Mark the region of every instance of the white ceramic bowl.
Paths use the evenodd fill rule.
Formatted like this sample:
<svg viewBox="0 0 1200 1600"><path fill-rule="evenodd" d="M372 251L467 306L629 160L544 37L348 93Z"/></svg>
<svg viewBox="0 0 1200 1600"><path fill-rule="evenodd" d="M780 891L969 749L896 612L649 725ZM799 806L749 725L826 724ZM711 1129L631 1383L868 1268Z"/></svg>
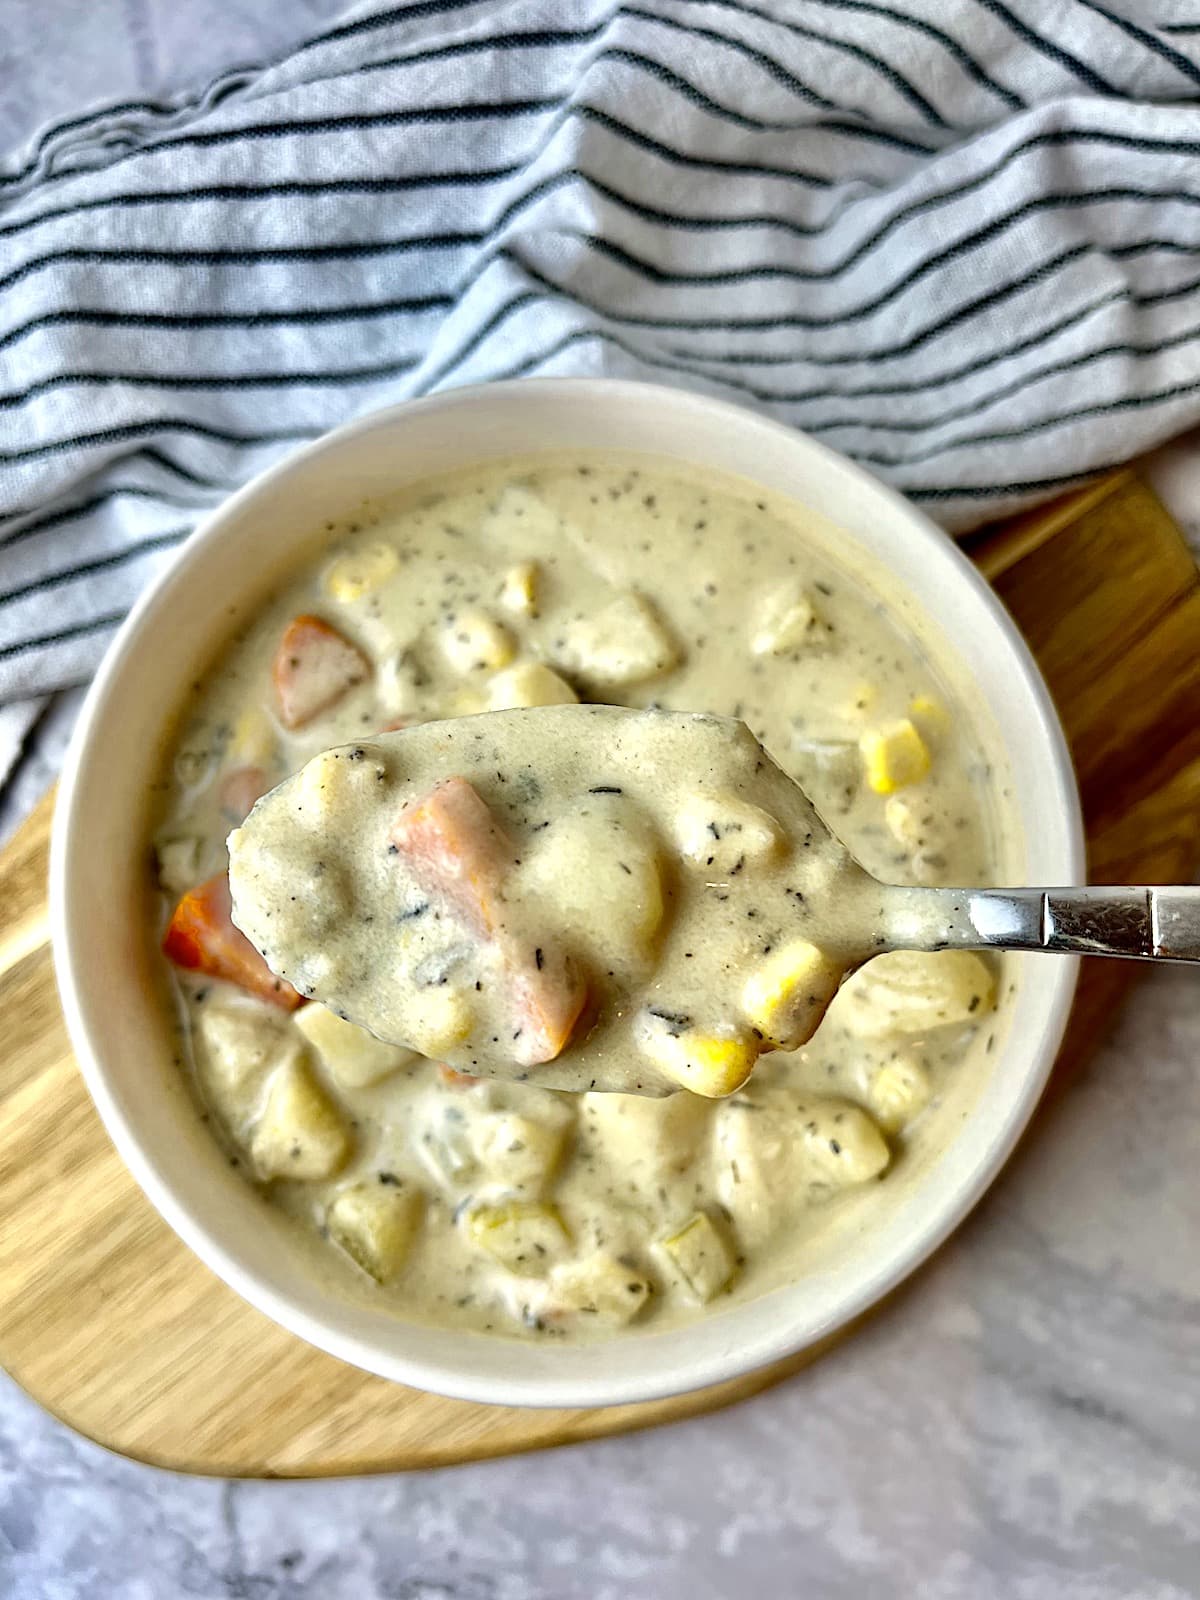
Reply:
<svg viewBox="0 0 1200 1600"><path fill-rule="evenodd" d="M413 1325L317 1284L289 1226L231 1170L200 1122L176 1067L150 926L146 795L162 741L191 679L329 520L345 516L364 496L385 496L413 480L486 458L585 447L646 451L750 477L825 516L845 529L844 551L890 571L892 592L933 621L936 651L988 706L994 736L1020 776L1015 802L1027 883L1081 882L1083 855L1077 794L1058 722L1033 661L994 595L946 536L914 508L843 458L793 431L696 394L605 379L525 381L460 390L376 413L336 431L260 476L205 520L123 626L92 687L63 772L52 845L51 901L58 980L71 1039L93 1098L120 1153L154 1205L207 1265L260 1310L319 1347L385 1377L459 1397L508 1404L591 1406L644 1400L724 1380L813 1344L861 1312L911 1272L959 1222L995 1176L1031 1113L1055 1056L1074 986L1075 964L1067 959L1024 957L1010 1026L976 1105L922 1180L903 1189L849 1250L814 1273L684 1326L628 1334L606 1345L549 1345Z"/></svg>

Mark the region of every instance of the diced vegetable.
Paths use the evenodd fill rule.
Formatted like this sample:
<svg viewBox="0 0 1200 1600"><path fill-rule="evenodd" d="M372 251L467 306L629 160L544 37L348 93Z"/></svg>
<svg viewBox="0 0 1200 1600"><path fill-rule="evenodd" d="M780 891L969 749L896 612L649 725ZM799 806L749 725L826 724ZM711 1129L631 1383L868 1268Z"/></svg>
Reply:
<svg viewBox="0 0 1200 1600"><path fill-rule="evenodd" d="M862 777L862 757L857 743L845 740L798 737L792 741L791 771L804 788L825 806L837 806L846 810L846 803L859 788Z"/></svg>
<svg viewBox="0 0 1200 1600"><path fill-rule="evenodd" d="M748 1020L775 1047L794 1051L805 1043L814 1033L838 988L842 974L840 967L815 945L803 940L793 940L772 951L746 981L742 996L743 1010Z"/></svg>
<svg viewBox="0 0 1200 1600"><path fill-rule="evenodd" d="M884 809L885 823L896 842L907 850L914 850L920 845L923 835L921 819L921 808L913 803L911 799L896 793L887 799Z"/></svg>
<svg viewBox="0 0 1200 1600"><path fill-rule="evenodd" d="M330 1074L340 1087L351 1089L367 1087L379 1082L417 1059L413 1051L382 1042L362 1028L344 1019L323 1005L311 1002L297 1014L296 1025L319 1055Z"/></svg>
<svg viewBox="0 0 1200 1600"><path fill-rule="evenodd" d="M927 694L914 697L909 708L911 718L926 737L934 742L949 731L952 725L952 720L949 712L942 702Z"/></svg>
<svg viewBox="0 0 1200 1600"><path fill-rule="evenodd" d="M257 706L250 706L240 713L234 724L226 755L231 762L240 766L267 768L271 766L277 752L277 734L271 719L265 711Z"/></svg>
<svg viewBox="0 0 1200 1600"><path fill-rule="evenodd" d="M554 1268L546 1284L545 1292L531 1308L540 1318L551 1323L570 1320L581 1328L616 1329L627 1325L643 1311L652 1297L652 1283L643 1273L623 1263L607 1251L598 1250L579 1260L568 1260Z"/></svg>
<svg viewBox="0 0 1200 1600"><path fill-rule="evenodd" d="M453 776L402 809L388 838L421 886L453 907L476 933L490 937L495 925L494 903L504 876L511 870L516 856L512 845L495 822L485 802L466 779Z"/></svg>
<svg viewBox="0 0 1200 1600"><path fill-rule="evenodd" d="M464 610L446 621L440 633L441 648L451 666L463 673L503 667L514 658L515 648L513 636L505 626L482 610Z"/></svg>
<svg viewBox="0 0 1200 1600"><path fill-rule="evenodd" d="M681 1027L670 1017L652 1011L644 1014L640 1034L642 1047L659 1068L681 1086L704 1098L720 1098L735 1092L751 1074L760 1050L758 1042L745 1033L704 1033L685 1025Z"/></svg>
<svg viewBox="0 0 1200 1600"><path fill-rule="evenodd" d="M887 1144L872 1119L858 1107L847 1101L829 1099L810 1102L799 1114L794 1136L800 1141L815 1174L820 1180L842 1186L858 1184L876 1177L885 1169L890 1158Z"/></svg>
<svg viewBox="0 0 1200 1600"><path fill-rule="evenodd" d="M665 910L660 864L661 850L655 830L637 805L621 796L596 796L568 815L555 817L525 851L521 872L523 885L542 897L578 930L576 937L601 970L625 971L648 960L655 949Z"/></svg>
<svg viewBox="0 0 1200 1600"><path fill-rule="evenodd" d="M581 1127L589 1147L596 1151L599 1166L619 1174L646 1161L655 1178L681 1174L695 1161L713 1110L703 1098L682 1091L658 1098L634 1094L591 1092L581 1096Z"/></svg>
<svg viewBox="0 0 1200 1600"><path fill-rule="evenodd" d="M477 935L497 942L511 996L514 1028L513 1059L530 1066L554 1059L562 1050L583 1007L587 992L564 952L550 942L530 949L517 949L512 938L501 938L494 909L502 880L515 864L513 847L495 823L484 801L466 780L455 777L436 786L428 795L404 807L388 838L422 888L452 907ZM413 1040L427 1054L441 1054L452 1048L455 1038L440 1045Z"/></svg>
<svg viewBox="0 0 1200 1600"><path fill-rule="evenodd" d="M255 1167L264 1179L320 1180L334 1176L346 1162L353 1142L345 1119L303 1060L296 1058L284 1063L271 1078L264 1110L253 1135L250 1148Z"/></svg>
<svg viewBox="0 0 1200 1600"><path fill-rule="evenodd" d="M370 677L370 664L364 654L337 630L320 617L306 614L296 617L287 625L275 655L272 672L281 721L290 729L301 727L342 699L347 692Z"/></svg>
<svg viewBox="0 0 1200 1600"><path fill-rule="evenodd" d="M305 1002L291 985L271 972L261 955L232 921L232 906L227 873L221 873L186 893L174 908L163 943L163 951L176 966L231 983L283 1009L294 1010Z"/></svg>
<svg viewBox="0 0 1200 1600"><path fill-rule="evenodd" d="M386 1173L340 1191L333 1199L326 1212L326 1224L330 1237L361 1268L382 1285L393 1281L399 1274L407 1258L420 1221L422 1197L413 1186L392 1174Z"/></svg>
<svg viewBox="0 0 1200 1600"><path fill-rule="evenodd" d="M423 1055L435 1058L452 1051L469 1037L474 1023L474 1013L469 993L459 986L447 983L418 989L407 1009L411 1045Z"/></svg>
<svg viewBox="0 0 1200 1600"><path fill-rule="evenodd" d="M453 1089L464 1089L482 1081L480 1077L469 1073L457 1070L445 1063L439 1063L437 1067L438 1078L445 1087Z"/></svg>
<svg viewBox="0 0 1200 1600"><path fill-rule="evenodd" d="M427 1104L414 1129L414 1144L422 1160L440 1186L454 1192L474 1177L478 1167L470 1135L470 1121L457 1106L447 1105L443 1100Z"/></svg>
<svg viewBox="0 0 1200 1600"><path fill-rule="evenodd" d="M671 636L650 603L639 594L631 592L619 595L594 614L566 625L558 652L560 663L592 691L610 690L640 683L670 671L679 661L679 652Z"/></svg>
<svg viewBox="0 0 1200 1600"><path fill-rule="evenodd" d="M564 1141L563 1127L553 1127L513 1112L505 1112L486 1117L476 1128L473 1146L487 1181L525 1197L539 1197L551 1180L561 1158Z"/></svg>
<svg viewBox="0 0 1200 1600"><path fill-rule="evenodd" d="M869 1108L881 1126L888 1132L898 1132L918 1116L932 1097L932 1085L927 1071L920 1061L909 1054L898 1054L874 1070L866 1084L865 1095Z"/></svg>
<svg viewBox="0 0 1200 1600"><path fill-rule="evenodd" d="M659 1247L674 1268L692 1298L700 1305L709 1302L730 1282L736 1270L736 1260L732 1249L707 1213L700 1210L678 1231L660 1241Z"/></svg>
<svg viewBox="0 0 1200 1600"><path fill-rule="evenodd" d="M509 610L526 615L536 614L539 573L536 563L522 562L508 569L503 578L500 593L501 603Z"/></svg>
<svg viewBox="0 0 1200 1600"><path fill-rule="evenodd" d="M195 1012L196 1068L205 1094L233 1134L243 1137L262 1106L267 1079L280 1062L295 1055L299 1047L281 1012L237 996L227 1000L212 996Z"/></svg>
<svg viewBox="0 0 1200 1600"><path fill-rule="evenodd" d="M219 794L221 809L227 818L236 823L243 822L256 802L273 785L263 768L256 767L238 767L226 773L221 782Z"/></svg>
<svg viewBox="0 0 1200 1600"><path fill-rule="evenodd" d="M397 552L393 546L381 541L366 545L337 559L326 572L323 584L326 593L339 602L351 604L380 588L397 570L399 563Z"/></svg>
<svg viewBox="0 0 1200 1600"><path fill-rule="evenodd" d="M860 1037L876 1038L892 1034L915 1034L983 1018L995 1005L995 979L988 965L976 954L966 951L921 952L897 951L880 955L858 971L843 987L834 1003L839 1021Z"/></svg>
<svg viewBox="0 0 1200 1600"><path fill-rule="evenodd" d="M576 702L578 697L568 683L544 663L518 663L493 676L487 684L488 695L487 706L490 710L514 709Z"/></svg>
<svg viewBox="0 0 1200 1600"><path fill-rule="evenodd" d="M522 1276L541 1276L566 1252L570 1242L565 1226L555 1206L539 1202L514 1200L500 1204L473 1207L466 1215L465 1224L469 1238L509 1270Z"/></svg>
<svg viewBox="0 0 1200 1600"><path fill-rule="evenodd" d="M931 763L929 750L913 722L906 718L864 732L859 741L867 783L877 793L888 796L898 789L920 781L928 773Z"/></svg>
<svg viewBox="0 0 1200 1600"><path fill-rule="evenodd" d="M693 865L714 877L721 877L767 858L778 851L782 842L781 830L774 817L761 808L732 794L693 793L684 800L675 815L674 826L676 843L682 855Z"/></svg>
<svg viewBox="0 0 1200 1600"><path fill-rule="evenodd" d="M754 654L783 656L792 654L810 644L817 634L817 615L809 597L798 587L789 587L770 597L752 632L750 646Z"/></svg>
<svg viewBox="0 0 1200 1600"><path fill-rule="evenodd" d="M163 888L175 894L181 894L191 885L195 884L200 873L204 847L203 841L196 835L180 835L158 839L155 846L158 881Z"/></svg>

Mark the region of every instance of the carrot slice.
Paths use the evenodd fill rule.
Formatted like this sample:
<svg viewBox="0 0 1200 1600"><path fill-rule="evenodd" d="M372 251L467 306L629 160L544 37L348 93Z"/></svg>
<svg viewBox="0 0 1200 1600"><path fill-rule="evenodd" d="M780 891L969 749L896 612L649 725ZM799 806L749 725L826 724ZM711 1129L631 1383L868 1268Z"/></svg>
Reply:
<svg viewBox="0 0 1200 1600"><path fill-rule="evenodd" d="M481 1081L478 1076L460 1071L451 1067L446 1063L439 1063L437 1068L440 1081L445 1086L456 1090L468 1088L472 1085Z"/></svg>
<svg viewBox="0 0 1200 1600"><path fill-rule="evenodd" d="M231 820L238 823L243 822L256 802L271 786L270 780L264 770L258 767L248 766L232 769L222 780L219 792L219 799L222 813Z"/></svg>
<svg viewBox="0 0 1200 1600"><path fill-rule="evenodd" d="M274 657L272 674L281 720L288 729L298 728L337 702L353 687L366 680L370 673L370 663L360 650L321 617L306 614L294 617L285 630Z"/></svg>
<svg viewBox="0 0 1200 1600"><path fill-rule="evenodd" d="M494 820L488 806L466 779L456 777L443 781L421 799L404 807L388 838L422 888L453 909L479 937L497 945L508 979L514 1030L513 1059L528 1066L554 1060L563 1050L586 1001L586 988L566 955L549 944L529 946L498 925L496 908L505 877L515 862L515 848Z"/></svg>
<svg viewBox="0 0 1200 1600"><path fill-rule="evenodd" d="M422 888L450 904L477 934L491 936L495 924L494 901L504 876L515 860L515 850L495 822L488 807L468 781L456 776L440 783L424 797L404 807L389 834L389 842L403 858Z"/></svg>
<svg viewBox="0 0 1200 1600"><path fill-rule="evenodd" d="M273 974L260 954L232 921L230 892L227 873L221 873L186 893L174 909L162 946L165 954L177 966L235 984L247 992L291 1012L306 1002L288 982Z"/></svg>
<svg viewBox="0 0 1200 1600"><path fill-rule="evenodd" d="M556 1059L566 1046L587 998L586 987L565 955L557 950L544 948L537 951L541 964L518 964L511 950L504 950L505 966L512 983L513 1009L516 1036L512 1042L513 1060L532 1067Z"/></svg>

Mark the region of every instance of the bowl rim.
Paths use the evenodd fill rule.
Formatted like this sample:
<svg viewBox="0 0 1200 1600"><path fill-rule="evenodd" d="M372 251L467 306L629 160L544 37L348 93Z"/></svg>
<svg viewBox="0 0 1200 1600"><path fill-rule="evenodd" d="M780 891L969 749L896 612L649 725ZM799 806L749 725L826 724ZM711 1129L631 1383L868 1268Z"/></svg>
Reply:
<svg viewBox="0 0 1200 1600"><path fill-rule="evenodd" d="M375 431L385 433L417 414L501 405L533 391L571 405L598 390L611 399L656 402L685 412L690 406L748 427L865 492L896 519L982 600L1023 681L1048 761L1039 775L1060 828L1058 846L1068 882L1083 881L1085 854L1082 814L1065 736L1039 667L1009 614L984 578L946 532L902 495L835 450L753 410L694 391L629 380L589 377L537 378L465 386L365 413L282 457L209 511L135 603L103 657L79 714L61 774L51 836L49 898L53 952L61 1002L71 1044L93 1101L119 1154L151 1203L200 1259L248 1302L294 1334L361 1369L425 1390L475 1402L543 1406L599 1406L659 1399L726 1381L811 1347L879 1301L920 1266L962 1222L997 1176L1030 1119L1053 1066L1072 1002L1079 960L1060 956L1038 1037L1030 1040L1022 1082L970 1177L945 1196L935 1225L857 1286L820 1325L801 1330L785 1323L736 1348L719 1352L677 1375L650 1381L627 1369L619 1376L555 1376L529 1361L522 1376L473 1373L459 1361L405 1356L339 1327L260 1279L202 1216L182 1200L121 1106L86 1015L84 953L70 915L73 847L86 828L82 776L86 754L105 715L109 695L131 643L200 548L226 523L301 467ZM635 1341L619 1338L597 1348L620 1347L633 1356ZM782 1291L773 1290L748 1303L754 1306Z"/></svg>

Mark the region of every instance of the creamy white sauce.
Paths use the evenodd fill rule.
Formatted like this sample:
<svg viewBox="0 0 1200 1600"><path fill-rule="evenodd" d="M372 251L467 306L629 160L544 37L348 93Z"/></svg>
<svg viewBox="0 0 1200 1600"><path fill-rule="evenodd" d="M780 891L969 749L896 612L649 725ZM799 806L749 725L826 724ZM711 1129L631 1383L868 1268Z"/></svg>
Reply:
<svg viewBox="0 0 1200 1600"><path fill-rule="evenodd" d="M647 462L575 457L487 467L414 492L341 538L281 593L212 668L174 751L156 843L164 889L173 898L225 869L223 838L259 794L332 745L364 750L355 782L382 765L387 786L407 783L392 756L422 732L376 743L385 727L578 696L742 717L870 871L890 882L974 884L998 877L985 796L986 768L967 718L878 596L806 540L804 511L742 485ZM564 1095L534 1083L461 1082L412 1052L382 1044L314 1003L292 1011L192 970L178 980L198 1090L231 1151L270 1197L383 1282L377 1292L408 1317L575 1337L691 1314L733 1285L743 1292L797 1272L848 1204L883 1206L914 1129L935 1143L942 1099L967 1076L981 1074L991 1035L994 973L974 956L883 956L846 985L811 1042L795 1053L766 1055L746 1087L720 1106L691 1096ZM634 763L612 796L588 796L588 818L555 817L567 841L536 884L552 928L600 989L623 960L640 986L683 981L688 828L687 795L639 785ZM733 960L740 990L784 913L763 880L768 933L753 928L751 891L729 892L729 925L697 952L690 1018ZM312 855L290 936L336 964L339 922L360 898ZM594 832L614 825L653 862L662 901L656 917L606 879ZM478 762L478 789L515 832L539 820ZM315 616L346 648L305 626L277 661L290 620ZM835 943L836 927L798 921L793 936ZM573 861L591 861L596 893L583 892ZM615 1026L605 1046L614 1064L630 1038ZM729 885L749 870L717 854ZM495 771L522 762L508 741ZM715 999L701 1024L720 1031Z"/></svg>

